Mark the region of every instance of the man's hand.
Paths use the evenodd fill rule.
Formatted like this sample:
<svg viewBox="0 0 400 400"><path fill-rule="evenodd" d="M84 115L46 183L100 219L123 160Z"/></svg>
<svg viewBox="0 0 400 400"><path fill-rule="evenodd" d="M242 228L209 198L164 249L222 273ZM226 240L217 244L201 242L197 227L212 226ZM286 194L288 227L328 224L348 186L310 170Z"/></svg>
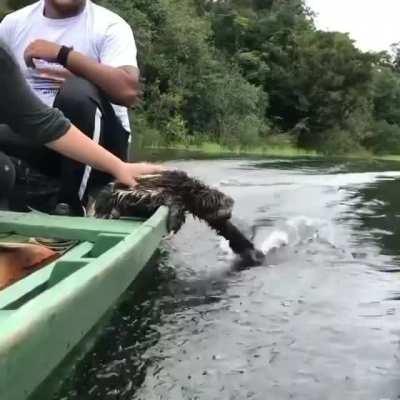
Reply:
<svg viewBox="0 0 400 400"><path fill-rule="evenodd" d="M159 173L167 169L161 165L148 163L122 163L118 170L113 174L117 181L131 187L135 186L137 183L136 179L142 175L149 175Z"/></svg>
<svg viewBox="0 0 400 400"><path fill-rule="evenodd" d="M29 44L24 53L24 57L26 65L33 68L35 67L33 59L39 59L44 60L50 62L56 62L61 46L56 43L40 39L38 39Z"/></svg>

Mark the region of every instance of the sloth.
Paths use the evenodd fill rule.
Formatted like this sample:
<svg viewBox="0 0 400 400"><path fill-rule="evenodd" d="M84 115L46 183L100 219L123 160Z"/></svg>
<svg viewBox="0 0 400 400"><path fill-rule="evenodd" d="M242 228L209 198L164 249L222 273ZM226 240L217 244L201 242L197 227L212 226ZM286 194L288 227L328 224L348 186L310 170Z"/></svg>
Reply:
<svg viewBox="0 0 400 400"><path fill-rule="evenodd" d="M225 238L234 252L240 256L246 266L260 265L264 260L265 255L254 247L253 243L235 226L231 219L234 202L232 198L218 190L209 186L179 170L167 170L160 173L142 176L136 179L138 183L133 189L116 183L109 184L90 200L89 215L97 218L110 219L117 219L125 217L137 217L148 218L161 206L169 207L168 230L174 233L178 232L184 223L188 212L196 218L206 222L217 234Z"/></svg>

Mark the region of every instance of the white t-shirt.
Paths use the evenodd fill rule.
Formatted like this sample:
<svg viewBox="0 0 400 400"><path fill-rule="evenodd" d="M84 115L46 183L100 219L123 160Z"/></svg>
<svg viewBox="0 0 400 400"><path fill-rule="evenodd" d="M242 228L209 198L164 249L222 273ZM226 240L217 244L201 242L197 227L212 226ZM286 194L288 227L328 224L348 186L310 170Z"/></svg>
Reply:
<svg viewBox="0 0 400 400"><path fill-rule="evenodd" d="M75 50L92 58L103 64L114 67L127 66L137 67L137 49L131 28L123 19L116 14L87 0L85 8L78 16L62 19L51 19L44 16L44 1L42 0L6 16L0 24L0 37L9 47L18 61L27 80L39 98L49 106L53 105L56 94L62 83L58 71L62 73L63 68L60 64L46 62L42 60L33 60L37 69L27 68L23 56L26 47L33 41L37 39L43 39L67 46L72 46ZM127 107L112 105L126 130L130 131ZM46 74L42 73L46 68Z"/></svg>

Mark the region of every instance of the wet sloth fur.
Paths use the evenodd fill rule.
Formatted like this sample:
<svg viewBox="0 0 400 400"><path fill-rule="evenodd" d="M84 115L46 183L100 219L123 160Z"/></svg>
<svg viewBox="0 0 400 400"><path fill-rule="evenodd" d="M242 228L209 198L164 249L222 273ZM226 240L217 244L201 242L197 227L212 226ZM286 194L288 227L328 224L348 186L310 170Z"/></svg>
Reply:
<svg viewBox="0 0 400 400"><path fill-rule="evenodd" d="M189 213L205 222L220 235L227 239L232 250L241 257L247 265L259 265L264 259L264 254L256 249L251 241L247 239L237 227L232 223L231 219L234 202L232 198L217 190L206 185L202 182L189 176L184 171L165 171L158 174L139 177L137 186L133 189L116 184L111 184L96 196L91 207L90 214L98 218L110 218L117 219L123 217L149 217L161 206L167 206L169 210L168 227L169 231L177 232L185 222L186 214Z"/></svg>

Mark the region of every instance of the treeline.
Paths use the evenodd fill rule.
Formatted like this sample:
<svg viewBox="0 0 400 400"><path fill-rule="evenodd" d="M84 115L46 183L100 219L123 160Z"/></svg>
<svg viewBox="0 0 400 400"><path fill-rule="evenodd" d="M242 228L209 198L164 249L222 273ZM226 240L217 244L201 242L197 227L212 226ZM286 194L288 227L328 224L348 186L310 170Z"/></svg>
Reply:
<svg viewBox="0 0 400 400"><path fill-rule="evenodd" d="M393 56L386 53L365 53L356 48L350 38L344 33L319 31L315 27L312 10L308 9L302 0L101 0L101 4L115 11L130 23L134 31L139 50L139 60L144 80L144 101L133 114L137 135L146 144L166 144L175 143L194 144L211 140L232 147L247 147L262 146L280 138L288 138L298 146L335 154L366 149L379 153L400 153L400 51L395 47ZM20 0L10 0L12 8L20 7Z"/></svg>

